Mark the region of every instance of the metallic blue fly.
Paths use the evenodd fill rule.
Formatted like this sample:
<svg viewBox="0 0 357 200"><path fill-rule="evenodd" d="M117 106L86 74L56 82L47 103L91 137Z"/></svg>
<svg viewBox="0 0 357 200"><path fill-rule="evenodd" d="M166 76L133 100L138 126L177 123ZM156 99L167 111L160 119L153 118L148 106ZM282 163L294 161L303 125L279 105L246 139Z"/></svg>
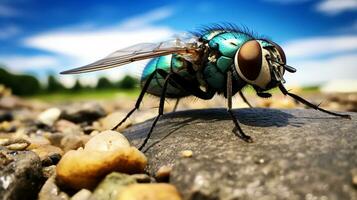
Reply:
<svg viewBox="0 0 357 200"><path fill-rule="evenodd" d="M244 133L232 111L232 96L238 93L248 105L250 105L241 91L247 85L253 86L258 96L265 98L272 95L265 91L278 86L281 92L310 107L335 116L350 118L350 116L325 110L286 90L283 85L285 81L283 77L285 71L292 73L297 72L294 68L287 65L284 51L279 45L270 40L256 37L247 31L242 30L233 25L207 27L199 33L194 33L188 38L177 38L166 42L138 44L115 52L105 58L91 64L78 68L62 72L62 74L75 74L100 70L121 66L136 61L153 58L144 69L141 80L142 89L135 106L127 115L114 129L120 126L134 111L138 109L145 93L148 93L160 97L159 112L153 123L147 136L139 149L143 148L147 142L158 120L163 114L165 98L174 98L178 99L188 96L195 96L202 99L210 99L216 94L223 94L228 100L227 110L235 125L233 132L246 142L252 142L252 138Z"/></svg>

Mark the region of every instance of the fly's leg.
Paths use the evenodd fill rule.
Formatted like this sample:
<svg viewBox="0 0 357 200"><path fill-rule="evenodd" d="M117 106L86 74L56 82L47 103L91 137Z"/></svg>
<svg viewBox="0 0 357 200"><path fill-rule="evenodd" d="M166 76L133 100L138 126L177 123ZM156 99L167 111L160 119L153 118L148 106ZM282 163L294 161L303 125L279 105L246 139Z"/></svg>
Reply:
<svg viewBox="0 0 357 200"><path fill-rule="evenodd" d="M239 91L239 94L245 103L251 108L253 108L253 107L248 101L244 95L242 91Z"/></svg>
<svg viewBox="0 0 357 200"><path fill-rule="evenodd" d="M295 94L288 92L285 87L281 84L280 83L279 88L284 95L287 95L291 97L297 101L307 106L320 111L334 116L338 116L344 118L351 119L351 116L346 114L341 114L333 112L323 109L318 106L311 103L299 96Z"/></svg>
<svg viewBox="0 0 357 200"><path fill-rule="evenodd" d="M179 85L187 91L196 96L202 99L209 99L213 97L215 92L211 90L207 91L202 91L199 87L199 86L192 82L190 82L186 80L177 74L173 73L169 73L166 71L158 68L156 72L160 74L165 80L162 90L162 93L160 97L159 113L157 117L155 118L151 127L144 141L139 148L139 151L143 149L147 143L156 124L160 117L163 115L166 92L167 86L169 82L172 82ZM144 152L148 150L146 148L146 150Z"/></svg>
<svg viewBox="0 0 357 200"><path fill-rule="evenodd" d="M135 107L120 121L116 126L111 129L114 130L115 130L123 124L138 108L139 110L140 105L147 90L150 84L150 83L154 77L156 73L156 71L154 71L148 78L144 85L138 98L136 102Z"/></svg>
<svg viewBox="0 0 357 200"><path fill-rule="evenodd" d="M181 98L177 98L175 104L175 105L172 112L175 112L177 109L180 99Z"/></svg>
<svg viewBox="0 0 357 200"><path fill-rule="evenodd" d="M155 118L153 122L149 131L140 147L138 148L140 151L144 148L148 141L155 126L159 119L163 114L164 110L164 106L166 93L167 87L169 80L171 74L168 74L165 79L165 80L161 93L159 106L159 110L158 114ZM164 75L163 77L165 77Z"/></svg>
<svg viewBox="0 0 357 200"><path fill-rule="evenodd" d="M253 142L252 138L244 133L239 124L239 122L237 118L235 116L232 110L232 73L233 72L229 71L227 73L227 98L228 106L227 110L231 117L235 125L235 127L233 130L234 134L246 142L250 142L249 143Z"/></svg>

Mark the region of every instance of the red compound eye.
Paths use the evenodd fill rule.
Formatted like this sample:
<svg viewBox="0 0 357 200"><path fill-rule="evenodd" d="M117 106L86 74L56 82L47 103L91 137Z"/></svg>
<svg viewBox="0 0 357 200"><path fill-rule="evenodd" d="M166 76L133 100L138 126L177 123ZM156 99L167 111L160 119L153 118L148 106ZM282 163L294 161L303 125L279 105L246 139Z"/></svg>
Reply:
<svg viewBox="0 0 357 200"><path fill-rule="evenodd" d="M262 50L260 45L256 40L252 40L247 42L241 47L241 48L238 53L238 65L241 72L244 76L246 78L250 80L254 80L258 77L262 67Z"/></svg>

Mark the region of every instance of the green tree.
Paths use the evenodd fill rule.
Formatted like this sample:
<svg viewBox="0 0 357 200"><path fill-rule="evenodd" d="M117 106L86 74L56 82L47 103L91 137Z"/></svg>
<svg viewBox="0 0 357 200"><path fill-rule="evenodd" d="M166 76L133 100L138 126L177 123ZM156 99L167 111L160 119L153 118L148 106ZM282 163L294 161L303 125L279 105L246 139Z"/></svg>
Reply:
<svg viewBox="0 0 357 200"><path fill-rule="evenodd" d="M105 77L101 77L98 81L96 87L96 89L103 89L114 88L114 84L111 82Z"/></svg>
<svg viewBox="0 0 357 200"><path fill-rule="evenodd" d="M12 78L12 74L11 74L4 69L2 68L0 68L0 83L10 88L12 85L13 84L11 78Z"/></svg>
<svg viewBox="0 0 357 200"><path fill-rule="evenodd" d="M73 91L79 91L83 89L83 87L80 82L79 79L77 79L74 85L71 89Z"/></svg>
<svg viewBox="0 0 357 200"><path fill-rule="evenodd" d="M0 84L4 85L12 90L13 94L19 95L21 96L37 94L41 90L41 86L39 81L34 76L26 75L16 75L9 72L4 69L0 68Z"/></svg>
<svg viewBox="0 0 357 200"><path fill-rule="evenodd" d="M127 75L121 80L120 80L118 84L119 88L126 89L132 89L136 87L137 87L138 83L138 80L135 78L131 76Z"/></svg>
<svg viewBox="0 0 357 200"><path fill-rule="evenodd" d="M56 92L65 90L65 88L53 75L49 75L48 77L47 84L47 91L51 93L52 92Z"/></svg>
<svg viewBox="0 0 357 200"><path fill-rule="evenodd" d="M34 77L29 75L15 75L16 79L16 81L12 89L13 93L19 95L31 95L39 93L39 92L41 88L39 81Z"/></svg>

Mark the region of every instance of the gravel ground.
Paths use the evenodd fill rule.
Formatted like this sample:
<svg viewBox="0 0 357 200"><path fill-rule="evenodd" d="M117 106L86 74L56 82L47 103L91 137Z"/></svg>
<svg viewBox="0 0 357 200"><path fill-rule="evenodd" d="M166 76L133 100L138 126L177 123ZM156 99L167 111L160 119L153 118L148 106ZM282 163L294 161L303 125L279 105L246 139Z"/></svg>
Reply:
<svg viewBox="0 0 357 200"><path fill-rule="evenodd" d="M159 123L153 134L153 139L172 131L173 119L176 133L157 144L145 154L137 150L136 146L151 123L150 119L156 116L158 102L156 98L145 98L142 108L114 132L108 131L125 116L135 103L132 99L121 99L94 101L88 100L84 101L51 103L33 100L25 100L15 96L3 89L0 93L0 198L5 199L137 199L145 197L149 199L232 199L243 199L284 199L288 193L292 195L290 199L316 199L313 195L318 194L319 199L324 199L324 195L330 199L349 199L357 198L353 184L357 185L355 155L350 152L352 147L356 153L356 138L349 135L356 132L355 118L347 122L302 110L237 109L244 128L257 140L250 146L233 138L229 129L233 125L223 110L191 111L183 112L190 116L188 121L179 114L167 114ZM357 111L357 94L306 94L307 98L318 104L324 99L322 106L329 109L343 111ZM270 107L282 109L303 108L292 100L279 95L270 99L260 99L251 95L246 96L254 107ZM205 101L189 98L180 101L178 110L202 109L218 107L225 107L225 98L216 97L209 101ZM335 182L342 185L334 187L319 185L319 181ZM317 152L307 154L304 150L303 144L310 144ZM165 112L171 112L175 104L175 100L168 100ZM235 108L243 108L248 106L236 97ZM208 121L196 121L203 116L214 116ZM340 142L331 139L336 137L337 131L342 133ZM227 138L223 139L212 133L218 130ZM253 179L252 171L260 170L260 175ZM280 180L279 173L286 173L286 180ZM309 175L305 182L301 182L304 174ZM260 132L273 132L274 134L259 135ZM198 125L198 134L194 129L193 122ZM248 164L263 162L259 167ZM304 140L293 133L302 133ZM269 176L265 179L263 175L265 169ZM326 136L318 140L320 133ZM306 166L306 173L300 170ZM117 133L125 131L125 136ZM193 188L196 193L189 193ZM337 155L332 152L342 152ZM274 158L274 154L281 155ZM338 170L332 170L339 166Z"/></svg>

